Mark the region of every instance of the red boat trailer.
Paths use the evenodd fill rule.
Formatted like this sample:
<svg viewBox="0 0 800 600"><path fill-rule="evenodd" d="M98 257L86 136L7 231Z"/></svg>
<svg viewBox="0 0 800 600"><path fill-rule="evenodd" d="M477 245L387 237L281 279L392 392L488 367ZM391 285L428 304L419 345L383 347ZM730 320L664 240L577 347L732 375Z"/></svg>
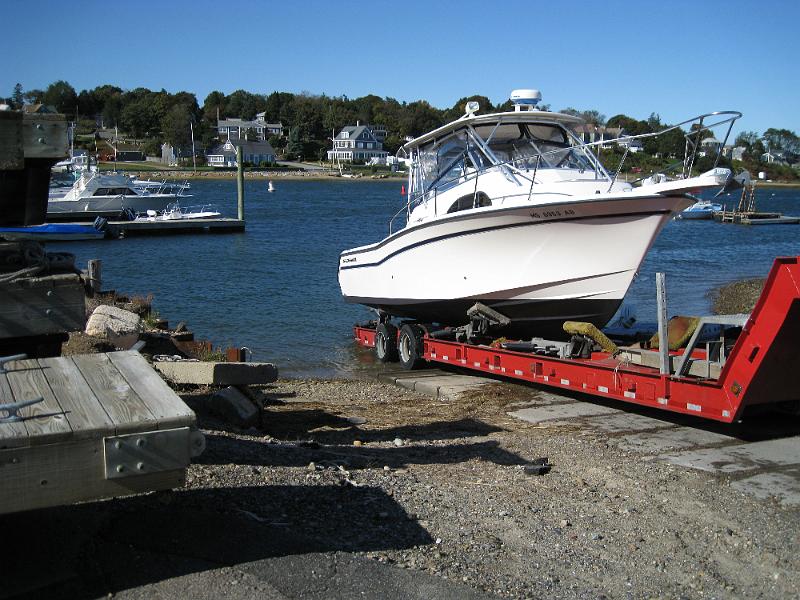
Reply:
<svg viewBox="0 0 800 600"><path fill-rule="evenodd" d="M695 349L694 338L684 351L669 352L669 369L659 368L657 351L622 348L615 353L593 351L589 358L559 358L483 345L475 345L435 338L421 325L419 357L429 363L446 364L470 370L680 413L689 414L727 423L741 419L744 409L749 406L795 401L800 398L800 256L775 259L760 296L751 314L740 317L741 332L716 373L712 373L709 349ZM356 342L363 347L375 347L376 328L355 325L354 332ZM726 323L724 316L700 320L709 323Z"/></svg>

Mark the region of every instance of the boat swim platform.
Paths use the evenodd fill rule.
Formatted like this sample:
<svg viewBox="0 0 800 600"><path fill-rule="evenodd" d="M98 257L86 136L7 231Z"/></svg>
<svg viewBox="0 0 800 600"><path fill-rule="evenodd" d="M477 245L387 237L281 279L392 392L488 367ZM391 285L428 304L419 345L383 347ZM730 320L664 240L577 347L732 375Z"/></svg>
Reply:
<svg viewBox="0 0 800 600"><path fill-rule="evenodd" d="M207 219L197 219L124 221L109 221L105 227L112 238L134 236L202 233L236 233L245 231L245 220L233 218L221 218Z"/></svg>
<svg viewBox="0 0 800 600"><path fill-rule="evenodd" d="M138 352L126 351L39 359L0 358L0 514L4 514L145 492L177 488L185 485L186 471L192 457L200 454L205 446L204 436L195 428L196 415L165 383Z"/></svg>

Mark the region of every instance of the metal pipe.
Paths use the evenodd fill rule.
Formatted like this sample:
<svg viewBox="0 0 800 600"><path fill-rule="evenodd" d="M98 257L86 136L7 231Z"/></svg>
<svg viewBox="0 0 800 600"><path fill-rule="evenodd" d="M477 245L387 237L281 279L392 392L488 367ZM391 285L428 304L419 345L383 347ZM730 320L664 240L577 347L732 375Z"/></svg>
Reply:
<svg viewBox="0 0 800 600"><path fill-rule="evenodd" d="M666 291L665 274L661 272L656 273L656 284L658 319L658 328L660 371L661 374L670 374L669 355L668 324L667 319L667 306Z"/></svg>

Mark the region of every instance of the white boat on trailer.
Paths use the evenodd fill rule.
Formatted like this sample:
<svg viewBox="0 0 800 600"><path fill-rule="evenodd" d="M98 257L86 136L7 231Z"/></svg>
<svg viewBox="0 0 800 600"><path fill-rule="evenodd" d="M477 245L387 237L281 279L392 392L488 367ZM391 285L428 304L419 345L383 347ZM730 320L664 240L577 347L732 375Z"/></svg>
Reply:
<svg viewBox="0 0 800 600"><path fill-rule="evenodd" d="M498 334L523 340L534 336L563 337L562 322L573 319L604 326L617 310L652 243L672 216L697 201L688 192L727 185L733 178L730 170L716 167L692 177L701 134L714 126L727 125L728 134L740 112L709 113L649 136L658 135L690 123L697 124L687 135L687 154L677 179L658 174L634 186L608 173L591 150L601 142L586 144L570 128L583 122L572 115L536 110L541 94L535 90L516 90L512 95L515 111L480 115L476 103L469 103L464 117L410 141L401 149L411 160L406 206L389 223L389 235L380 242L344 251L340 255L339 282L345 300L378 309L382 322L394 317L458 327L469 322L468 309L479 302L500 314L493 322ZM392 231L393 220L404 214L406 225L398 231Z"/></svg>

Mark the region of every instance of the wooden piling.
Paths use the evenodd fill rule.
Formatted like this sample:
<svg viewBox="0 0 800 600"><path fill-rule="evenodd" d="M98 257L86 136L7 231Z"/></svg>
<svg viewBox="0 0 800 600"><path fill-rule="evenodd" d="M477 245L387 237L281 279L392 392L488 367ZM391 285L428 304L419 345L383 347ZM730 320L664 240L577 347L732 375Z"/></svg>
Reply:
<svg viewBox="0 0 800 600"><path fill-rule="evenodd" d="M244 220L244 177L243 160L242 147L240 146L236 148L237 171L237 196L238 218L240 221Z"/></svg>
<svg viewBox="0 0 800 600"><path fill-rule="evenodd" d="M88 260L88 269L89 287L92 297L93 297L101 292L102 281L101 274L101 269L102 261L98 259Z"/></svg>

